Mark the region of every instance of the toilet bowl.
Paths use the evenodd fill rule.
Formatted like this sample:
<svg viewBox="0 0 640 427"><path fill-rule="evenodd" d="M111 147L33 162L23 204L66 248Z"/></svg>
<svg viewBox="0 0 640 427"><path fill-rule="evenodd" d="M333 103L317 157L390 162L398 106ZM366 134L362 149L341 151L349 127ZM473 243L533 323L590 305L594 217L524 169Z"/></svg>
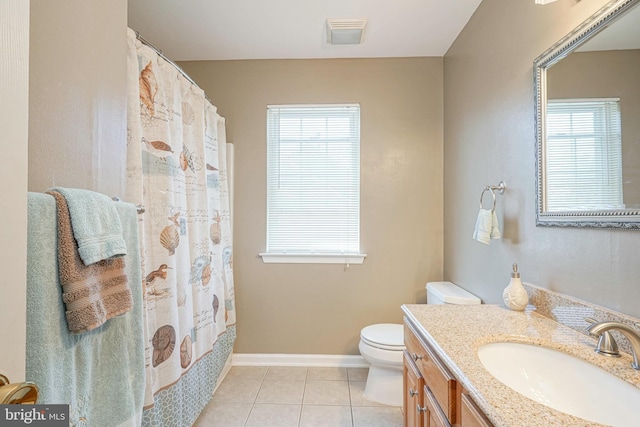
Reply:
<svg viewBox="0 0 640 427"><path fill-rule="evenodd" d="M361 329L359 348L361 354L370 365L364 392L365 398L383 404L395 406L402 406L402 374L404 342L403 331L403 325L397 324L374 324Z"/></svg>
<svg viewBox="0 0 640 427"><path fill-rule="evenodd" d="M374 324L361 329L359 348L361 354L370 365L364 392L365 398L380 403L393 406L402 406L403 400L403 378L402 374L404 342L403 325L399 324ZM427 304L480 304L480 299L450 282L431 282L426 284L427 294Z"/></svg>

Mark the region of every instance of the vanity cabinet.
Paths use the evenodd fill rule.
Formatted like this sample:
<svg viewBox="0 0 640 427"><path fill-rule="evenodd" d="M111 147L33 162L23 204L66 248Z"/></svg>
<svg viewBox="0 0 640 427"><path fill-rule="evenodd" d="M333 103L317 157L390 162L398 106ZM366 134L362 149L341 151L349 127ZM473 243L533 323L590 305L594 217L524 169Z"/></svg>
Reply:
<svg viewBox="0 0 640 427"><path fill-rule="evenodd" d="M457 382L442 363L430 346L421 339L413 326L405 319L404 335L406 350L404 362L405 380L405 425L409 427L422 426L426 427L449 426L455 424L458 418L456 400ZM420 377L423 383L422 387L417 388L417 395L415 386L420 384ZM416 375L419 379L415 381L411 375ZM412 401L408 399L409 394L414 396ZM413 400L419 402L413 407Z"/></svg>
<svg viewBox="0 0 640 427"><path fill-rule="evenodd" d="M464 391L461 385L450 372L429 344L421 338L413 325L405 317L404 324L404 336L405 344L403 373L404 383L404 427L492 427L482 412Z"/></svg>
<svg viewBox="0 0 640 427"><path fill-rule="evenodd" d="M424 427L420 410L424 405L423 395L424 379L411 359L410 354L406 350L402 352L404 356L403 371L404 397L403 396L404 417L404 423L405 427Z"/></svg>

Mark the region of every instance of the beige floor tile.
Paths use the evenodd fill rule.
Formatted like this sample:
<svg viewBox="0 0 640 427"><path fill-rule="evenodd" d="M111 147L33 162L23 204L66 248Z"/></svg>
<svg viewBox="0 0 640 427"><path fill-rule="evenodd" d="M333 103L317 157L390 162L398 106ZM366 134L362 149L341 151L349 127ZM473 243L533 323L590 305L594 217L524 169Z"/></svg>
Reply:
<svg viewBox="0 0 640 427"><path fill-rule="evenodd" d="M192 427L244 427L252 407L252 404L241 403L217 402L213 402L205 407L203 411Z"/></svg>
<svg viewBox="0 0 640 427"><path fill-rule="evenodd" d="M351 403L352 406L385 406L385 405L369 400L364 396L364 391L366 382L362 381L349 381L349 384Z"/></svg>
<svg viewBox="0 0 640 427"><path fill-rule="evenodd" d="M401 409L394 407L352 407L353 421L353 427L403 427L403 419Z"/></svg>
<svg viewBox="0 0 640 427"><path fill-rule="evenodd" d="M300 422L300 427L352 427L352 421L351 408L348 406L304 405L303 404Z"/></svg>
<svg viewBox="0 0 640 427"><path fill-rule="evenodd" d="M264 379L269 367L251 366L233 366L225 378L243 378Z"/></svg>
<svg viewBox="0 0 640 427"><path fill-rule="evenodd" d="M368 373L368 368L347 368L348 376L349 381L366 381Z"/></svg>
<svg viewBox="0 0 640 427"><path fill-rule="evenodd" d="M347 381L317 381L307 380L304 395L303 403L306 404L329 405L350 405L349 386Z"/></svg>
<svg viewBox="0 0 640 427"><path fill-rule="evenodd" d="M213 401L218 402L252 403L254 403L259 390L262 383L262 379L230 378L225 378L225 379L217 390L213 397Z"/></svg>
<svg viewBox="0 0 640 427"><path fill-rule="evenodd" d="M307 367L270 367L266 375L266 379L277 380L305 380L307 376Z"/></svg>
<svg viewBox="0 0 640 427"><path fill-rule="evenodd" d="M362 368L247 367L233 367L216 392L211 403L207 406L193 427L272 427L401 427L403 422L401 409L382 405L365 399L363 394L368 369Z"/></svg>
<svg viewBox="0 0 640 427"><path fill-rule="evenodd" d="M346 368L332 367L308 367L307 380L348 380L347 370Z"/></svg>
<svg viewBox="0 0 640 427"><path fill-rule="evenodd" d="M259 391L256 401L258 403L287 404L302 404L305 385L305 380L273 380L265 379Z"/></svg>
<svg viewBox="0 0 640 427"><path fill-rule="evenodd" d="M299 423L301 409L301 405L271 404L263 404L257 403L253 406L245 427L297 427Z"/></svg>

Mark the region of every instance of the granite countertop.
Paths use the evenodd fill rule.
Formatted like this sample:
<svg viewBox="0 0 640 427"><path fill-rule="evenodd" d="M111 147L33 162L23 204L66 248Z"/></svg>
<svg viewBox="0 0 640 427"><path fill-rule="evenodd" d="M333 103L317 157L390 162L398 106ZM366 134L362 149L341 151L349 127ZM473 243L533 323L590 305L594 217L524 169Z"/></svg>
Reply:
<svg viewBox="0 0 640 427"><path fill-rule="evenodd" d="M565 352L596 365L630 383L640 388L640 372L631 368L631 356L625 353L619 358L607 358L595 353L596 340L530 310L516 312L494 305L433 305L417 304L401 306L406 316L421 334L423 339L431 344L451 372L469 393L495 427L512 426L597 426L601 425L553 409L529 399L506 386L485 370L477 355L477 349L482 345L495 342L515 342L539 345Z"/></svg>

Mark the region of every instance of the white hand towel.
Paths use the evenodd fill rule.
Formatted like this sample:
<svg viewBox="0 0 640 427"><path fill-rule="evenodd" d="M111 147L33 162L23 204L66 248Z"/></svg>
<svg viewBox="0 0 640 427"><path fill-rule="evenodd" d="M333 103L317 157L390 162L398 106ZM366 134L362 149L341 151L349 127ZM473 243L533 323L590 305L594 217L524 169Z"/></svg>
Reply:
<svg viewBox="0 0 640 427"><path fill-rule="evenodd" d="M475 229L473 235L473 239L485 244L489 244L491 236L492 226L492 210L482 209L482 207L479 211L476 222Z"/></svg>
<svg viewBox="0 0 640 427"><path fill-rule="evenodd" d="M498 220L495 211L480 208L478 215L473 235L473 239L485 244L489 244L491 239L500 239L501 237Z"/></svg>
<svg viewBox="0 0 640 427"><path fill-rule="evenodd" d="M492 213L492 223L490 235L491 239L500 239L501 237L501 233L499 227L498 219L495 210Z"/></svg>

